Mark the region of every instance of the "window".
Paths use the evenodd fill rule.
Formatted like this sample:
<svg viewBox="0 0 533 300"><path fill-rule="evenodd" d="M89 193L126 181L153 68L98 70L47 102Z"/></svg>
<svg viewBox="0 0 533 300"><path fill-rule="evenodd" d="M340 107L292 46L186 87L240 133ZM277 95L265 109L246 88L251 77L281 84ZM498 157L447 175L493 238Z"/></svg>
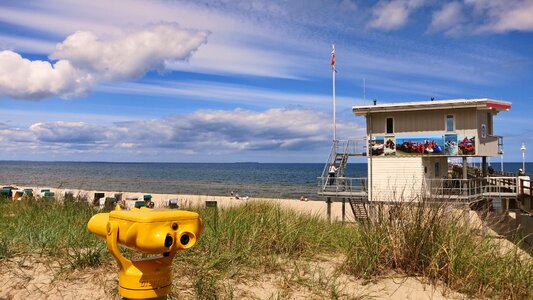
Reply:
<svg viewBox="0 0 533 300"><path fill-rule="evenodd" d="M394 118L387 118L386 121L386 133L392 133L394 132L393 119Z"/></svg>
<svg viewBox="0 0 533 300"><path fill-rule="evenodd" d="M438 177L440 177L440 166L439 162L435 162L435 166L434 164L435 170L435 175L436 179Z"/></svg>
<svg viewBox="0 0 533 300"><path fill-rule="evenodd" d="M447 115L446 118L446 131L451 132L455 131L454 116L452 115Z"/></svg>
<svg viewBox="0 0 533 300"><path fill-rule="evenodd" d="M493 134L493 117L491 113L487 113L487 134L490 136L494 135Z"/></svg>

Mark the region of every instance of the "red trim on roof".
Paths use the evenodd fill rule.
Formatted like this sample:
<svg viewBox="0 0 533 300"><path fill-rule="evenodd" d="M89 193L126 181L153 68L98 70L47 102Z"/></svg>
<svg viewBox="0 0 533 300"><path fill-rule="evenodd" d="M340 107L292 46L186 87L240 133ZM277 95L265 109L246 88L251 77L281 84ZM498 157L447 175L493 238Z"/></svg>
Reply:
<svg viewBox="0 0 533 300"><path fill-rule="evenodd" d="M487 102L486 105L487 107L498 108L505 109L509 110L511 107L512 106L508 104L494 103Z"/></svg>

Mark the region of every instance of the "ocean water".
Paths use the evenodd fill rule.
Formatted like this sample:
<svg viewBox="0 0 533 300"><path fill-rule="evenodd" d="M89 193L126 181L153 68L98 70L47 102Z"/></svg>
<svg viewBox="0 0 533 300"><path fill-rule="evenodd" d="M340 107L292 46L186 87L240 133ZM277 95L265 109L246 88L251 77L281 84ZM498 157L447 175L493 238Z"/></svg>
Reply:
<svg viewBox="0 0 533 300"><path fill-rule="evenodd" d="M17 184L22 185L85 189L90 190L121 191L156 193L215 195L228 195L233 191L241 196L285 198L298 198L302 196L317 200L317 177L321 176L324 164L229 163L111 163L89 162L38 162L0 161L0 184ZM366 176L366 164L349 164L346 176L357 177Z"/></svg>
<svg viewBox="0 0 533 300"><path fill-rule="evenodd" d="M233 191L241 196L284 198L298 198L303 195L311 199L320 199L317 195L317 177L321 175L324 164L229 163L112 163L90 162L44 162L0 161L0 184L11 184L83 189L92 190L141 192L154 193L214 195L228 195ZM354 163L348 165L347 177L366 177L367 167L366 163ZM504 163L504 171L515 172L522 167L522 163ZM526 170L528 174L533 173L533 163L526 163ZM500 170L500 163L493 162L494 170Z"/></svg>

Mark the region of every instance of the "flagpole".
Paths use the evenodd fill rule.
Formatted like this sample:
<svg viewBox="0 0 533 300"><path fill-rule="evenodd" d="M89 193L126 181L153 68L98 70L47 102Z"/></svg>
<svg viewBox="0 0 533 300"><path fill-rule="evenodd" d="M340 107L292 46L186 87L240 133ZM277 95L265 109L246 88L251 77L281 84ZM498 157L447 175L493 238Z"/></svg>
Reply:
<svg viewBox="0 0 533 300"><path fill-rule="evenodd" d="M332 84L333 90L332 88L333 94L333 142L337 141L336 140L336 94L335 69L335 44L332 44Z"/></svg>

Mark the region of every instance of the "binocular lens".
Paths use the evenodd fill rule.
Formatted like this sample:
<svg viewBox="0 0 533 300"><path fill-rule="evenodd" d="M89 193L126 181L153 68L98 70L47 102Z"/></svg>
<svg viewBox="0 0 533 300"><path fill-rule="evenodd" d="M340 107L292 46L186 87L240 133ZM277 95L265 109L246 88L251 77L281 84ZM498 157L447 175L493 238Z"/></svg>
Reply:
<svg viewBox="0 0 533 300"><path fill-rule="evenodd" d="M183 234L180 239L180 243L185 246L186 245L189 243L190 239L189 235L187 234Z"/></svg>
<svg viewBox="0 0 533 300"><path fill-rule="evenodd" d="M167 248L172 246L173 242L173 238L169 235L167 235L164 242L164 246Z"/></svg>

